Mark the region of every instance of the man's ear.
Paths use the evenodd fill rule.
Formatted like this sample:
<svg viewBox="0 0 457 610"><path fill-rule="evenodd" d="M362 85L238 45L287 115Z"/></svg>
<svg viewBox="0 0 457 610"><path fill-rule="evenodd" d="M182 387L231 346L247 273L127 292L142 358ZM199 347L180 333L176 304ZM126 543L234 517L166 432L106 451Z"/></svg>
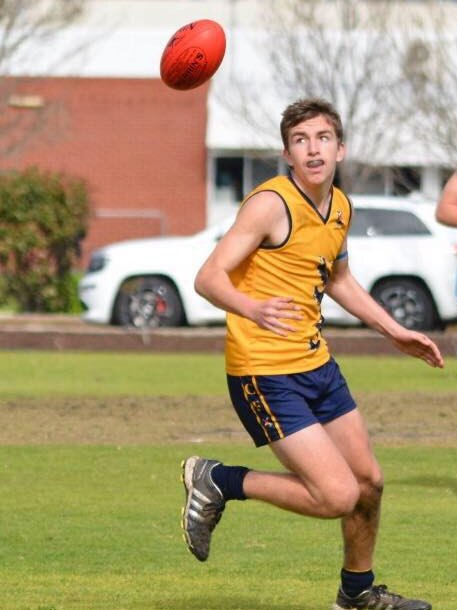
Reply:
<svg viewBox="0 0 457 610"><path fill-rule="evenodd" d="M338 147L337 156L336 160L339 162L343 161L346 155L346 148L345 144L341 142Z"/></svg>
<svg viewBox="0 0 457 610"><path fill-rule="evenodd" d="M287 164L290 169L293 169L293 164L292 166L290 155L288 150L284 148L282 152L282 155L285 160Z"/></svg>

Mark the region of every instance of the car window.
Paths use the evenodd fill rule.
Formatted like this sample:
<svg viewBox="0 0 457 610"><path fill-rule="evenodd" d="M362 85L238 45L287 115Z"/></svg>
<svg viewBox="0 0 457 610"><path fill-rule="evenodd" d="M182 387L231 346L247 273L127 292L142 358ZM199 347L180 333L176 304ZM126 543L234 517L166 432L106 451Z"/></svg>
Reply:
<svg viewBox="0 0 457 610"><path fill-rule="evenodd" d="M371 208L356 208L352 222L350 232L350 236L363 236L372 237L381 236L430 235L431 233L423 222L416 215L409 211L377 209Z"/></svg>

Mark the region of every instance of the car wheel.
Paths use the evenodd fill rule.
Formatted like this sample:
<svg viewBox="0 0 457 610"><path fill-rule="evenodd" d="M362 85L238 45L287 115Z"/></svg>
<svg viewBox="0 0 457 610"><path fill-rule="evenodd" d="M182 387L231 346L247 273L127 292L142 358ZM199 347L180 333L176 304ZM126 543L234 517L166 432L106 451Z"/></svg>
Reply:
<svg viewBox="0 0 457 610"><path fill-rule="evenodd" d="M180 297L174 285L165 278L157 277L138 277L126 281L121 287L114 306L113 319L116 324L138 328L174 327L184 324L185 320L183 308Z"/></svg>
<svg viewBox="0 0 457 610"><path fill-rule="evenodd" d="M439 326L439 321L435 305L431 296L426 288L419 282L407 279L397 278L382 281L375 286L371 293L374 299L384 307L400 324L409 329L420 330L429 330Z"/></svg>

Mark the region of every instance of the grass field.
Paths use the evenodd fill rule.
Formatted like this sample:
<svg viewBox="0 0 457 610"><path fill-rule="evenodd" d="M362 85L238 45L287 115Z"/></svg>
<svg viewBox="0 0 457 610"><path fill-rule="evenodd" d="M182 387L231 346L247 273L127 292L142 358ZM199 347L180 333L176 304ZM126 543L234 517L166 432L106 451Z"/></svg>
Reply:
<svg viewBox="0 0 457 610"><path fill-rule="evenodd" d="M26 444L0 447L0 478L2 487L0 561L0 610L328 610L335 594L342 553L338 522L304 519L255 502L230 504L214 537L212 553L207 563L200 564L186 551L178 525L184 490L179 482L179 461L191 452L212 455L231 463L242 463L258 468L277 468L268 450L254 450L247 442L222 440L215 444L178 442L141 444L116 442L102 446L86 442L58 444L36 444L32 436ZM382 526L378 546L376 571L378 580L401 592L433 600L434 610L457 610L456 560L457 446L421 446L414 437L401 446L378 444L375 449L385 469L386 488ZM221 357L199 355L157 356L17 352L1 354L0 363L0 410L17 409L31 399L42 401L43 409L55 401L93 398L95 406L103 395L114 401L122 396L179 395L196 397L187 412L189 420L203 416L191 408L199 396L209 402L225 392ZM368 396L376 389L379 402L404 395L444 396L435 422L445 433L448 421L442 414L447 397L457 389L456 362L452 359L444 371L433 371L420 362L403 358L346 358L340 362L354 389ZM59 412L51 410L43 425L52 426ZM162 426L163 414L149 425Z"/></svg>
<svg viewBox="0 0 457 610"><path fill-rule="evenodd" d="M133 396L156 395L220 395L226 393L223 356L218 354L174 354L50 352L25 351L21 352L0 352L0 397L39 396L113 396L126 395ZM360 356L356 357L342 357L338 359L352 389L356 391L432 391L436 393L457 392L457 359L449 358L444 369L433 369L416 359L401 357Z"/></svg>

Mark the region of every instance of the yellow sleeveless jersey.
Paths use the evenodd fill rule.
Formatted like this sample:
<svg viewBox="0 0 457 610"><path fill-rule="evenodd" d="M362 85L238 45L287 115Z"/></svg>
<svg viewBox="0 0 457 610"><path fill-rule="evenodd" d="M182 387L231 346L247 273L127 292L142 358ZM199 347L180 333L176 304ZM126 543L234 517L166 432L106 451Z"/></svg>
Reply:
<svg viewBox="0 0 457 610"><path fill-rule="evenodd" d="M232 375L266 375L305 372L323 365L330 357L326 342L321 335L322 319L320 307L324 289L347 234L352 212L351 204L345 193L333 187L327 218L323 218L309 199L293 181L291 177L278 176L265 182L252 191L245 201L260 191L271 191L277 193L283 201L289 218L289 233L283 244L276 246L260 246L237 268L229 275L236 289L256 299L265 300L275 296L290 296L302 309L303 320L290 322L298 329L284 337L259 327L252 321L232 313L227 313L226 372Z"/></svg>

